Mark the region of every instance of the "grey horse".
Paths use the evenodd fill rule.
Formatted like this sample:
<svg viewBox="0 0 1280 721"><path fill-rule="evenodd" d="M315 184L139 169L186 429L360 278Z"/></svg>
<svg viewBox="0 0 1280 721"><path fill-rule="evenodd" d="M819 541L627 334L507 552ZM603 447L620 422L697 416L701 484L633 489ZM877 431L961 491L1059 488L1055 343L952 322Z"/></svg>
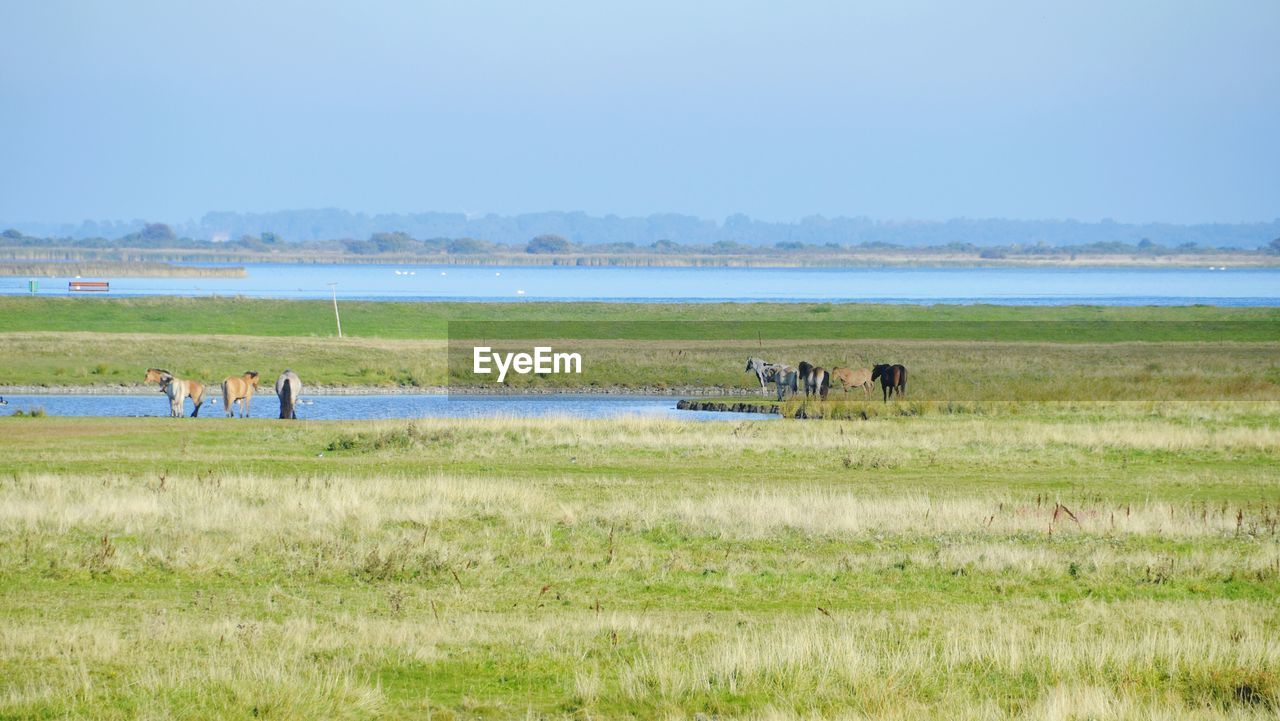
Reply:
<svg viewBox="0 0 1280 721"><path fill-rule="evenodd" d="M768 367L776 365L758 358L749 358L746 364L745 372L753 372L757 376L760 386L762 396L768 397L766 376Z"/></svg>
<svg viewBox="0 0 1280 721"><path fill-rule="evenodd" d="M799 375L798 370L790 366L779 364L772 364L766 367L765 376L766 380L776 384L777 392L777 400L783 400L788 389L793 396L797 393Z"/></svg>
<svg viewBox="0 0 1280 721"><path fill-rule="evenodd" d="M292 369L285 369L278 378L275 384L275 390L280 402L280 419L297 419L296 406L302 387L299 377Z"/></svg>

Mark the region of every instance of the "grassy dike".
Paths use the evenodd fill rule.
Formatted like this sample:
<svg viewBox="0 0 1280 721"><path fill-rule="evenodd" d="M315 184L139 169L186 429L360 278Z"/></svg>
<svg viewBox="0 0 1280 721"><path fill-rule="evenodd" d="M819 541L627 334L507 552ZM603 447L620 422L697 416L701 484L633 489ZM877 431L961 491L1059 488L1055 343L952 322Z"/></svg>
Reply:
<svg viewBox="0 0 1280 721"><path fill-rule="evenodd" d="M252 421L213 424L165 419L0 418L0 718L468 718L841 717L989 719L1014 718L1271 718L1280 705L1279 403L1125 404L1075 408L1045 407L1027 415L884 417L853 423L494 420L355 423Z"/></svg>
<svg viewBox="0 0 1280 721"><path fill-rule="evenodd" d="M535 339L570 344L589 359L585 375L513 379L514 386L657 391L695 388L713 392L743 392L751 386L741 367L749 354L795 362L803 357L825 365L867 365L881 361L904 362L912 369L913 396L930 400L1280 399L1280 309L941 306L937 307L811 304L735 304L343 303L344 339L333 338L332 308L327 302L230 299L173 299L0 298L0 386L82 387L139 384L143 368L156 365L208 383L251 368L270 378L290 366L311 386L409 388L473 385L474 380L449 370L446 353L449 335L526 348Z"/></svg>

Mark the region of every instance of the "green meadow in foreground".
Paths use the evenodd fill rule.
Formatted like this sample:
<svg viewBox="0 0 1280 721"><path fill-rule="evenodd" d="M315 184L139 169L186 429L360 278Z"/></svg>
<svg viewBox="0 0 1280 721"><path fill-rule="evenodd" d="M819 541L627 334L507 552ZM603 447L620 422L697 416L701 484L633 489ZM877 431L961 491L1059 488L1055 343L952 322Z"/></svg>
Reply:
<svg viewBox="0 0 1280 721"><path fill-rule="evenodd" d="M513 419L360 423L0 417L0 718L510 718L870 717L907 719L1274 718L1280 706L1280 404L1238 403L1046 404L1007 415L884 416L856 422Z"/></svg>

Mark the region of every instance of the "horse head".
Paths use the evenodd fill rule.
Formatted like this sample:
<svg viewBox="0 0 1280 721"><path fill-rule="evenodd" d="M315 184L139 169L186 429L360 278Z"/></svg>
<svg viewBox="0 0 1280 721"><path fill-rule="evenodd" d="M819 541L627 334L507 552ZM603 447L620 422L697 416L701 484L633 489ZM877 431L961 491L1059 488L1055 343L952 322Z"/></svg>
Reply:
<svg viewBox="0 0 1280 721"><path fill-rule="evenodd" d="M878 364L873 367L871 375L871 381L873 382L886 374L890 367L890 364Z"/></svg>
<svg viewBox="0 0 1280 721"><path fill-rule="evenodd" d="M259 382L259 373L255 371L246 371L243 375L244 380L246 381L256 388Z"/></svg>
<svg viewBox="0 0 1280 721"><path fill-rule="evenodd" d="M148 368L145 377L144 382L157 382L164 383L167 378L172 380L173 376L168 370L155 368Z"/></svg>

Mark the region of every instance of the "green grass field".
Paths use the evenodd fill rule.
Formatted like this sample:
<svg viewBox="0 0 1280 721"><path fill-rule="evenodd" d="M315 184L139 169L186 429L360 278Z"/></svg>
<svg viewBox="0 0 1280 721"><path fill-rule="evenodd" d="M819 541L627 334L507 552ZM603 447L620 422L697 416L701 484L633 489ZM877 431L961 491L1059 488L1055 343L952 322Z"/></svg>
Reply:
<svg viewBox="0 0 1280 721"><path fill-rule="evenodd" d="M651 718L655 717L1098 718L1273 718L1280 706L1279 404L1270 403L1049 406L1024 416L883 417L859 422L766 421L704 424L651 420L494 420L349 423L251 421L215 424L163 419L0 418L0 718Z"/></svg>
<svg viewBox="0 0 1280 721"><path fill-rule="evenodd" d="M449 323L513 322L534 337L545 334L535 323L554 322L556 331L565 332L580 324L585 338L600 337L600 322L647 323L649 336L667 339L696 339L719 328L724 337L755 337L758 329L767 338L823 338L833 333L856 338L857 324L877 322L876 333L883 338L921 337L923 325L947 321L961 329L951 339L975 339L961 324L1021 321L1022 340L1091 340L1085 333L1101 327L1095 321L1127 322L1126 336L1103 339L1187 340L1209 328L1219 328L1217 339L1277 339L1280 308L1064 306L1060 307L871 305L867 304L643 303L481 303L435 302L412 303L343 301L340 305L345 336L359 338L445 340ZM0 297L0 333L31 332L80 332L291 337L305 336L328 337L337 334L330 302L228 298L50 298ZM941 327L930 327L927 337L935 337ZM853 324L842 331L838 324Z"/></svg>
<svg viewBox="0 0 1280 721"><path fill-rule="evenodd" d="M235 300L0 299L0 384L86 386L138 382L149 364L210 381L252 367L268 377L290 365L310 384L425 387L450 382L445 332L524 343L552 332L582 348L593 370L575 383L609 387L750 389L747 354L855 365L890 357L912 367L908 400L786 405L827 422L515 419L378 422L0 417L0 718L527 718L1266 719L1280 710L1280 317L1274 309L1043 308L768 305L344 304L344 340L330 336L328 303Z"/></svg>

